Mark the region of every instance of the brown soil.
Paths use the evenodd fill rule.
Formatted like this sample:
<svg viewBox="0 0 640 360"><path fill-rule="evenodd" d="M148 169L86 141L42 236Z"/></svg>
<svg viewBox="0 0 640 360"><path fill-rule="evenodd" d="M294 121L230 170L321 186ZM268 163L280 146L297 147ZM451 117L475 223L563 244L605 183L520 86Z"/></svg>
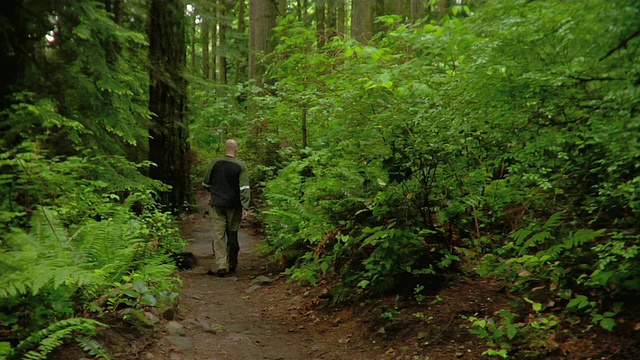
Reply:
<svg viewBox="0 0 640 360"><path fill-rule="evenodd" d="M287 282L287 278L271 266L255 249L262 239L247 228L241 230L239 266L237 273L221 278L206 274L213 266L209 219L201 213L191 215L180 224L183 235L192 242L187 249L198 257L200 267L178 273L184 284L178 313L172 322L163 319L159 325L160 331L151 336L143 336L126 326L115 324L103 340L118 349L117 359L219 360L352 359L488 359L481 354L487 349L486 341L469 333L469 317L492 316L497 310L509 307L511 299L499 283L467 276L450 279L439 293L425 297L419 304L412 295L405 298L394 296L362 300L354 304L335 306L324 295L327 290L324 284L313 287L301 286ZM539 357L545 359L633 359L638 357L639 331L621 336L602 331L583 334L557 330L548 345L553 351ZM274 282L268 284L256 284L255 279L263 275ZM182 331L169 330L177 325Z"/></svg>

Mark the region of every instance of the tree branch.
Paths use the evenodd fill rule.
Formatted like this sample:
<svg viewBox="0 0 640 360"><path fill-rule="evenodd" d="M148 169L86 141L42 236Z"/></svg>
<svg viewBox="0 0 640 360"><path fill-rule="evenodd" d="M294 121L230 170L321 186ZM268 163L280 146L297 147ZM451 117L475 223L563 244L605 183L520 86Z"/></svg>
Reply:
<svg viewBox="0 0 640 360"><path fill-rule="evenodd" d="M638 29L632 34L622 40L622 42L612 49L609 52L599 59L599 61L601 61L612 55L614 53L622 48L627 46L628 42L632 40L634 38L640 35L640 29Z"/></svg>

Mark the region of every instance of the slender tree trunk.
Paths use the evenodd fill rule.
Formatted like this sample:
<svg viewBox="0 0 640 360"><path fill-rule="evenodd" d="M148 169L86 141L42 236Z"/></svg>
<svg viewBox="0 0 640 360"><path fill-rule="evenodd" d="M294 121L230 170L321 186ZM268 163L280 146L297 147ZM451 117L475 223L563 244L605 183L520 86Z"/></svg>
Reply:
<svg viewBox="0 0 640 360"><path fill-rule="evenodd" d="M326 0L316 0L316 10L317 38L318 48L324 47L326 40Z"/></svg>
<svg viewBox="0 0 640 360"><path fill-rule="evenodd" d="M220 17L219 16L219 10L218 8L219 4L218 0L211 0L212 6L212 14L215 15L216 20L212 22L211 29L211 53L210 57L211 65L211 79L215 82L218 78L217 69L218 65L217 61L218 57L218 26Z"/></svg>
<svg viewBox="0 0 640 360"><path fill-rule="evenodd" d="M238 3L238 7L237 11L238 17L238 27L237 29L239 34L244 34L245 30L245 0L240 0ZM240 60L237 60L235 65L234 84L239 83L240 79L240 75L244 72L245 68Z"/></svg>
<svg viewBox="0 0 640 360"><path fill-rule="evenodd" d="M191 73L194 74L196 73L196 57L195 53L197 40L196 39L196 10L194 6L193 13L189 19L189 31L190 53ZM155 1L157 0L150 0Z"/></svg>
<svg viewBox="0 0 640 360"><path fill-rule="evenodd" d="M338 35L344 38L346 33L346 7L345 0L335 0L336 2L337 27L337 29Z"/></svg>
<svg viewBox="0 0 640 360"><path fill-rule="evenodd" d="M210 31L210 22L206 15L202 18L201 29L201 38L202 54L203 76L208 79L210 75L210 63L209 47L210 41L209 37Z"/></svg>
<svg viewBox="0 0 640 360"><path fill-rule="evenodd" d="M330 39L337 35L337 0L328 0L327 13L326 18L327 28L326 33L327 39Z"/></svg>
<svg viewBox="0 0 640 360"><path fill-rule="evenodd" d="M227 57L223 54L219 54L219 81L221 85L226 85L228 81L227 76ZM226 48L226 35L227 27L225 21L220 21L219 30L219 48ZM218 19L222 19L226 18L227 8L229 5L229 0L221 0L219 16Z"/></svg>
<svg viewBox="0 0 640 360"><path fill-rule="evenodd" d="M149 46L150 79L149 100L149 109L153 114L149 131L149 160L157 165L150 167L149 174L153 179L159 180L172 187L170 191L160 194L160 202L175 212L181 212L185 205L192 203L192 195L190 183L190 149L188 141L189 134L186 113L187 85L183 74L186 64L185 23L183 3L179 0L152 0L150 5Z"/></svg>

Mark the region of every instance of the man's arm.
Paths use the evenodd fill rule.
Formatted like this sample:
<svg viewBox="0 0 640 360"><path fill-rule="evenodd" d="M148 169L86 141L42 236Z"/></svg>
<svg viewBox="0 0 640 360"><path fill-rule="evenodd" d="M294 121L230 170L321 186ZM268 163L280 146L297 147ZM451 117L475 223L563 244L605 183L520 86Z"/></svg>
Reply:
<svg viewBox="0 0 640 360"><path fill-rule="evenodd" d="M240 177L239 181L241 201L242 207L244 211L248 211L250 203L251 197L251 193L247 166L243 163L241 167Z"/></svg>
<svg viewBox="0 0 640 360"><path fill-rule="evenodd" d="M210 192L211 190L211 178L210 180L211 173L215 164L215 160L208 169L203 179L203 180L202 184L205 189Z"/></svg>

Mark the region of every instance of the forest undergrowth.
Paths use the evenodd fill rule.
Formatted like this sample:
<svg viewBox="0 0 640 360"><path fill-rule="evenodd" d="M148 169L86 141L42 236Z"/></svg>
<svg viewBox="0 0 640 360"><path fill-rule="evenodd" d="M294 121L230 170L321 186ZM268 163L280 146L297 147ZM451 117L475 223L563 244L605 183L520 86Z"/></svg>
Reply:
<svg viewBox="0 0 640 360"><path fill-rule="evenodd" d="M446 287L451 279L495 282L512 303L491 313L464 314L468 331L487 345L484 357L541 358L564 355L566 339L592 339L593 334L623 339L638 348L640 331L636 300L640 292L640 51L640 8L635 0L553 1L462 1L413 19L389 12L375 16L375 32L365 41L340 34L323 38L314 15L317 3L284 2L290 11L277 17L268 51L248 53L248 30L231 17L249 16L242 1L224 16L196 1L178 13L176 25L158 29L182 29L188 46L179 41L177 62L186 69L168 75L150 65L146 2L88 1L35 4L28 13L20 12L22 1L12 0L0 15L12 25L0 29L12 51L1 54L14 65L1 73L13 83L0 85L0 357L43 359L56 347L72 338L92 356L108 358L104 348L91 339L106 324L100 319L128 308L127 320L139 319L147 307L171 312L180 289L172 254L183 252L184 241L177 232L175 217L193 208L190 200L168 204L167 199L183 198L198 185L206 167L227 138L236 138L251 172L255 214L265 235L262 250L295 284L322 288L334 306L349 306L370 298L399 298L420 304ZM195 65L204 55L204 26L215 19L223 22L228 46L216 50L229 56L223 68L225 84ZM181 81L168 81L165 87L190 100L177 102L181 109L150 108L150 87L166 80L164 75L176 76ZM154 143L156 151L175 150L176 164L151 163L158 154L149 154L149 138L159 139L161 134L178 136L176 148ZM391 308L380 317L391 325L398 316ZM169 177L173 187L148 177L151 173ZM246 78L246 68L262 70L258 78ZM160 109L183 119L158 119ZM605 355L626 358L629 348ZM192 169L171 177L182 166ZM6 17L10 9L23 17Z"/></svg>

